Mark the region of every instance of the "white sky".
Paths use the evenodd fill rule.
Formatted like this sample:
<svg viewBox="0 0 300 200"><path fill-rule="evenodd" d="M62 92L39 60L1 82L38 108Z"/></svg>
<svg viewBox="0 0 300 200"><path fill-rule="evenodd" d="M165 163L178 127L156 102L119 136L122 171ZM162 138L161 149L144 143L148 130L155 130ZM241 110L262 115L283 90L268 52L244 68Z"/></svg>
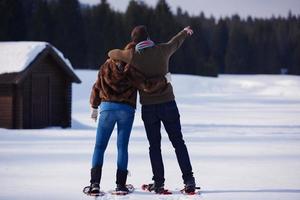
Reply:
<svg viewBox="0 0 300 200"><path fill-rule="evenodd" d="M190 14L197 15L202 11L204 12L206 16L210 16L211 14L217 17L224 16L230 16L233 14L238 14L243 17L245 17L249 15L259 17L270 17L273 15L277 16L279 15L283 16L287 16L289 9L295 14L300 15L300 0L167 0L168 4L174 12L179 5L183 10L187 10ZM109 4L116 10L125 11L127 7L129 0L108 0ZM81 3L96 4L102 0L80 0ZM144 0L148 5L155 6L158 0Z"/></svg>

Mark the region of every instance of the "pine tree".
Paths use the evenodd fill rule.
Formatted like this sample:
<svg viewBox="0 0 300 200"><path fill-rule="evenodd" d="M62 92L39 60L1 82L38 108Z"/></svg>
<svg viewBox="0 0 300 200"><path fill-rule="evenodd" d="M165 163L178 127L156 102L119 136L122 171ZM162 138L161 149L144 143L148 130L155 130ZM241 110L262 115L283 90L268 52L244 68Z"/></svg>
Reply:
<svg viewBox="0 0 300 200"><path fill-rule="evenodd" d="M277 42L274 31L272 26L269 22L262 20L257 20L253 29L252 40L252 45L255 50L253 53L253 66L256 68L250 70L254 73L258 73L269 74L274 73L278 74L280 71L280 64L278 47Z"/></svg>
<svg viewBox="0 0 300 200"><path fill-rule="evenodd" d="M32 12L29 18L28 26L30 27L28 30L28 35L27 39L30 40L44 41L51 42L53 39L53 33L54 25L52 17L50 11L48 3L46 0L37 0L32 2L31 6L31 10Z"/></svg>
<svg viewBox="0 0 300 200"><path fill-rule="evenodd" d="M251 61L251 48L249 39L247 34L240 21L240 18L237 16L235 16L231 25L231 29L229 34L229 38L226 52L225 63L226 63L225 68L225 73L235 73L233 74L250 73L251 71L252 64Z"/></svg>
<svg viewBox="0 0 300 200"><path fill-rule="evenodd" d="M211 50L212 48L211 62L219 69L220 73L224 73L225 71L225 58L228 40L228 29L226 21L222 19L220 19L213 32L212 43Z"/></svg>
<svg viewBox="0 0 300 200"><path fill-rule="evenodd" d="M167 0L158 0L158 2L154 10L154 14L152 17L150 26L152 31L155 34L152 34L155 41L160 42L164 42L172 37L176 32L180 30L178 24L175 22L174 17L171 11L169 6L166 1Z"/></svg>
<svg viewBox="0 0 300 200"><path fill-rule="evenodd" d="M115 18L118 17L114 14L106 0L102 0L100 4L92 7L88 9L88 10L85 14L85 29L87 30L88 52L88 57L89 65L94 66L92 67L98 68L104 62L107 57L107 51L114 48L121 48L120 44L115 42L118 36L116 31L121 27L116 27Z"/></svg>
<svg viewBox="0 0 300 200"><path fill-rule="evenodd" d="M21 0L1 0L0 3L0 40L11 40L15 41L22 40L26 39L27 28L25 18L24 8Z"/></svg>
<svg viewBox="0 0 300 200"><path fill-rule="evenodd" d="M214 17L206 17L203 12L196 16L189 16L187 12L177 7L177 14L173 14L166 0L159 0L154 8L150 7L143 1L130 0L126 12L122 13L111 9L107 0L101 0L98 5L88 6L79 5L78 0L0 0L0 40L4 41L11 40L40 40L50 42L62 51L76 67L89 68L96 68L107 59L107 51L114 48L123 48L130 40L130 32L134 26L143 24L147 26L152 40L158 43L167 41L186 26L191 25L194 30L194 35L187 40L171 59L170 66L171 72L179 73L215 75L219 69L221 73L267 73L278 74L281 68L287 68L290 74L299 74L299 50L300 16L295 15L290 12L287 18L281 17L275 17L268 19L260 19L249 17L245 20L236 15L216 21Z"/></svg>
<svg viewBox="0 0 300 200"><path fill-rule="evenodd" d="M137 1L131 0L128 5L127 9L124 15L124 23L126 27L126 28L127 35L129 38L131 30L136 26L140 25L144 25L148 27L151 27L151 18L153 15L153 9L149 7L142 1Z"/></svg>
<svg viewBox="0 0 300 200"><path fill-rule="evenodd" d="M289 68L289 74L291 74L300 75L300 55L299 57L300 53L300 33L299 31L295 38L293 46L294 46L294 48L292 54L291 53L292 62L291 66Z"/></svg>
<svg viewBox="0 0 300 200"><path fill-rule="evenodd" d="M85 34L83 27L83 21L80 6L78 0L58 0L60 1L55 1L51 4L52 8L52 15L55 23L53 44L63 51L68 58L72 61L74 65L79 67L83 66L85 62L86 50L86 46L84 34Z"/></svg>

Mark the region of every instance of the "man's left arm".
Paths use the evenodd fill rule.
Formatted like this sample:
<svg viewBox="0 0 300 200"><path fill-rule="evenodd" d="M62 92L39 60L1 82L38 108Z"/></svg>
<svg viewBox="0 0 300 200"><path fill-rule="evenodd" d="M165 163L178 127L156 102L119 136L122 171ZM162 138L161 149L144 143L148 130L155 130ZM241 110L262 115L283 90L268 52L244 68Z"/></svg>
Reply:
<svg viewBox="0 0 300 200"><path fill-rule="evenodd" d="M110 51L109 50L108 55L111 59L116 60L122 61L126 63L131 63L132 55L132 49L124 50L116 49L114 49Z"/></svg>
<svg viewBox="0 0 300 200"><path fill-rule="evenodd" d="M126 71L125 72L128 78L133 85L134 87L147 93L152 93L166 87L167 85L170 81L169 76L160 76L149 78L147 78L144 74L134 67L132 66L127 65L125 68L126 68Z"/></svg>

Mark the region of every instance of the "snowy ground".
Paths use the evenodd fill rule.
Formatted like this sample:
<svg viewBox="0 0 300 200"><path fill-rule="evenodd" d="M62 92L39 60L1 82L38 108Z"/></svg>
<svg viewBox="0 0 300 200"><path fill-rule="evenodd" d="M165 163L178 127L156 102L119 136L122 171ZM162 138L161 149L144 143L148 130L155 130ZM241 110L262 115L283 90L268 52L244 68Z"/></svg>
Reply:
<svg viewBox="0 0 300 200"><path fill-rule="evenodd" d="M217 78L178 75L173 77L173 84L181 117L184 137L189 150L197 182L202 188L201 196L186 197L177 193L171 196L162 196L143 192L139 189L133 194L123 197L105 196L102 200L117 199L140 200L165 199L169 200L192 199L219 200L263 200L268 199L277 200L300 200L300 77L292 76L238 76L224 75ZM41 130L12 130L0 129L0 200L19 200L23 199L38 200L93 199L82 194L81 190L89 181L90 160L95 138L95 124L89 118L89 112L88 99L91 86L96 76L96 72L88 71L76 71L84 84L73 86L73 129L54 128ZM140 107L138 107L129 149L130 153L129 168L131 175L127 180L138 188L143 183L151 182L151 171L148 155L148 145L140 116ZM165 132L163 132L162 148L166 173L166 187L174 190L183 186L174 152ZM116 161L116 139L114 133L106 153L103 178L101 186L106 191L114 188Z"/></svg>

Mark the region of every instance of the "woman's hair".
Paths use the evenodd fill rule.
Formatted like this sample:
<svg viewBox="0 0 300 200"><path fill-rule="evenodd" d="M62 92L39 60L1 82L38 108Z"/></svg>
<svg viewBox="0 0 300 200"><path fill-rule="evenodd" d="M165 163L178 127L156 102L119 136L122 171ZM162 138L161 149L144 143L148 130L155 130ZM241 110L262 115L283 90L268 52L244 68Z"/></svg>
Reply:
<svg viewBox="0 0 300 200"><path fill-rule="evenodd" d="M137 26L132 30L131 34L131 38L132 42L135 42L136 44L140 42L148 39L149 37L149 36L146 26L142 25L138 25L140 26Z"/></svg>

